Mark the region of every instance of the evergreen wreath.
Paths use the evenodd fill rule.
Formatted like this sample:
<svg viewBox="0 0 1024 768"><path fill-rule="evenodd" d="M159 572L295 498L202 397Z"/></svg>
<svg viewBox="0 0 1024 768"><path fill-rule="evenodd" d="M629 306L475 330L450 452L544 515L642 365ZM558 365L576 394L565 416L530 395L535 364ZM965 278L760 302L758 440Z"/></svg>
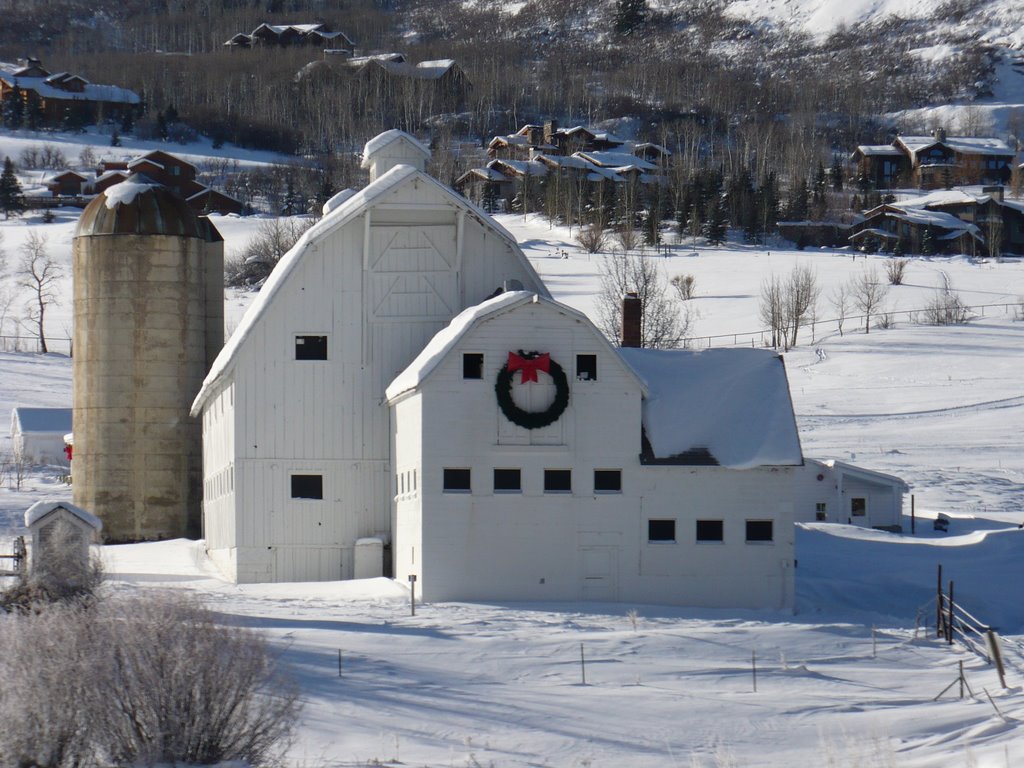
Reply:
<svg viewBox="0 0 1024 768"><path fill-rule="evenodd" d="M495 384L496 398L503 415L514 424L531 430L545 427L558 420L567 407L569 399L569 386L566 374L561 366L553 360L549 360L549 374L553 380L556 390L554 401L546 411L531 412L521 409L514 403L511 392L514 371L510 369L507 361L499 372ZM520 349L517 355L526 360L533 360L541 356L536 352L525 353Z"/></svg>

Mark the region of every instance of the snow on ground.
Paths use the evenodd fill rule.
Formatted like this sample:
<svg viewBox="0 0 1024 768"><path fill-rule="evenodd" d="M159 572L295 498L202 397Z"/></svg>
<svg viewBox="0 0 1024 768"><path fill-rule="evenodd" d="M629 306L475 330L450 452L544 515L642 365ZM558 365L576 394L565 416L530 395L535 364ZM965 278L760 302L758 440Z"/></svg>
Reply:
<svg viewBox="0 0 1024 768"><path fill-rule="evenodd" d="M202 597L228 621L252 626L266 635L295 674L307 706L288 763L351 766L390 763L421 766L790 766L799 762L836 766L1010 766L1024 764L1019 722L1024 718L1024 605L1017 594L1024 581L1024 460L1019 449L1024 417L1024 323L1014 319L1024 287L1024 265L938 258L912 260L905 285L890 290L889 310L921 309L944 273L970 304L996 304L966 325L942 328L916 325L900 314L893 329L864 332L849 320L841 337L826 306L813 334L785 356L805 455L846 460L906 478L913 485L919 517L916 535L894 535L834 525L804 525L797 533L797 615L605 604L422 605L411 617L405 585L387 580L309 584L235 585L223 582L197 542L178 541L103 548L112 590L185 589ZM760 344L757 307L761 281L803 263L814 267L825 292L883 259L830 250L800 252L782 247L692 247L688 244L657 258L666 275L693 274L697 280L695 331L715 346ZM581 252L567 231L534 217L505 216L500 221L515 234L556 298L591 313L600 259ZM934 624L931 596L939 562L965 605L1005 634L1009 690L982 660L915 631L915 622ZM16 405L68 406L70 402L70 360L64 356L0 352L0 416ZM38 468L19 492L0 487L0 530L17 533L25 508L42 497L71 497L55 469ZM69 265L74 213L62 212L54 225L28 219L0 221L8 253L33 229L49 233L59 260ZM244 243L259 221L226 216L216 222L232 246ZM961 659L975 697L959 701L955 687L936 703L931 700L954 679ZM229 329L254 296L232 291L226 300ZM930 521L940 510L953 518L949 535L933 532ZM70 282L54 317L70 317ZM750 654L757 654L757 690L754 694ZM586 659L587 685L581 682L580 643ZM0 454L7 447L5 430L0 429Z"/></svg>

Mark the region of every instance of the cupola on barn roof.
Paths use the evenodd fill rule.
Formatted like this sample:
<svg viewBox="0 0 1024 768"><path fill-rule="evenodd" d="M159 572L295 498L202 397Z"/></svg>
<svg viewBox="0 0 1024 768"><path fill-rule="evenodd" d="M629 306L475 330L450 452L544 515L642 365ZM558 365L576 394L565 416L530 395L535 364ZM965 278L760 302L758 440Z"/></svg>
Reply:
<svg viewBox="0 0 1024 768"><path fill-rule="evenodd" d="M210 232L212 224L204 227L185 201L170 190L142 174L134 173L122 182L108 188L94 198L84 210L77 226L75 236L123 235L161 235L191 237L208 241L215 239Z"/></svg>
<svg viewBox="0 0 1024 768"><path fill-rule="evenodd" d="M425 162L431 158L431 151L421 142L409 134L397 129L392 129L381 134L368 141L364 147L361 167L369 169L371 183L379 178L396 165L408 165L425 172Z"/></svg>

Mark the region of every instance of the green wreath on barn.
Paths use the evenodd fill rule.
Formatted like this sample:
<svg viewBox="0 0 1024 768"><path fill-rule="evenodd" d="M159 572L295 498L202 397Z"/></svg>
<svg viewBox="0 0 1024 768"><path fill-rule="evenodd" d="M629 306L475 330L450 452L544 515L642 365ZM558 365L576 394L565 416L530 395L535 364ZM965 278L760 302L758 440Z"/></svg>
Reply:
<svg viewBox="0 0 1024 768"><path fill-rule="evenodd" d="M525 353L521 349L517 353L509 352L508 360L499 372L495 384L496 399L503 414L510 422L527 429L536 429L546 427L558 420L567 407L569 399L569 384L563 368L546 353L541 354L534 352ZM545 372L551 377L556 388L555 400L547 410L534 412L527 411L516 405L512 397L513 376L516 371L521 371L521 383L538 380L538 372Z"/></svg>

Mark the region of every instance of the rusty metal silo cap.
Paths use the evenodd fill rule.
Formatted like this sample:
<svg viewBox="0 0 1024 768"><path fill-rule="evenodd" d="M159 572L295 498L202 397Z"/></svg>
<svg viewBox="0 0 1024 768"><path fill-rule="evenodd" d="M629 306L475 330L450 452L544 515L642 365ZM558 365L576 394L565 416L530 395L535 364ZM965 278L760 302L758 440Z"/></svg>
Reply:
<svg viewBox="0 0 1024 768"><path fill-rule="evenodd" d="M121 183L112 186L95 197L83 211L74 236L127 235L164 235L206 239L209 235L185 200L175 194L169 189L141 173L133 173Z"/></svg>

